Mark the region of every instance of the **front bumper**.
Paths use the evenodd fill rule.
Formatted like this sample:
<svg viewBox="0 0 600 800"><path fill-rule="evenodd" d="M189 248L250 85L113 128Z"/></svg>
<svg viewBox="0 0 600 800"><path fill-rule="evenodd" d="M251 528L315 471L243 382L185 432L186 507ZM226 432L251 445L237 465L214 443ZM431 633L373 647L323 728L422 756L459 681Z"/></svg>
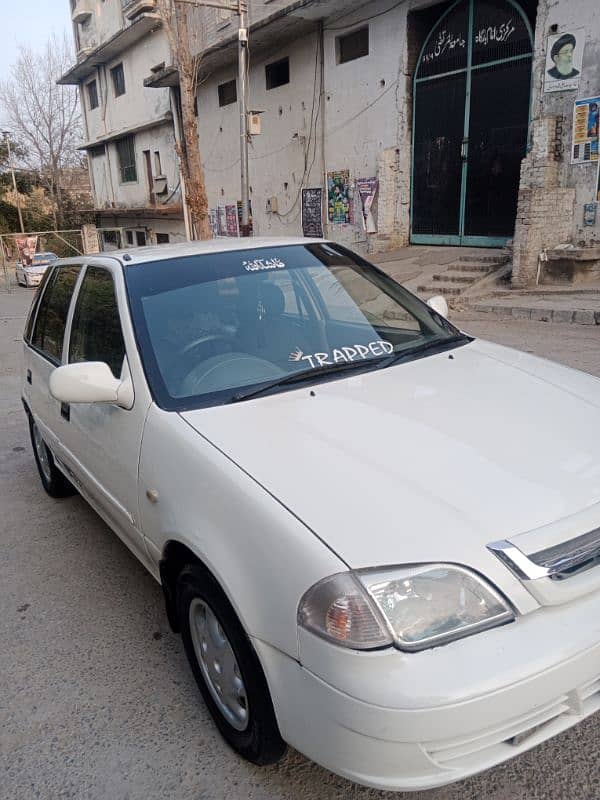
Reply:
<svg viewBox="0 0 600 800"><path fill-rule="evenodd" d="M353 781L379 789L409 791L432 788L462 779L507 760L570 727L600 709L600 598L596 593L566 607L541 609L513 623L419 655L387 650L369 654L342 650L300 630L301 664L261 642L254 642L266 674L283 738L315 762Z"/></svg>

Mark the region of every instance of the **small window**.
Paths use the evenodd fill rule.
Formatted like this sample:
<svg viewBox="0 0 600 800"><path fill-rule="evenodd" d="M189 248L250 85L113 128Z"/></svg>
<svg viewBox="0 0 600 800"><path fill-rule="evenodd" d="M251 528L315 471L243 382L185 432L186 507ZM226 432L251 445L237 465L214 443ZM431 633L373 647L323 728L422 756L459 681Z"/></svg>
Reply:
<svg viewBox="0 0 600 800"><path fill-rule="evenodd" d="M97 80L93 80L87 84L87 89L89 105L90 110L97 108L99 104L97 85Z"/></svg>
<svg viewBox="0 0 600 800"><path fill-rule="evenodd" d="M266 89L269 90L277 88L290 82L289 62L289 58L285 58L266 66Z"/></svg>
<svg viewBox="0 0 600 800"><path fill-rule="evenodd" d="M146 237L146 233L143 231L135 231L135 235L136 241L137 246L145 246L147 242Z"/></svg>
<svg viewBox="0 0 600 800"><path fill-rule="evenodd" d="M124 75L123 64L121 63L116 66L110 70L111 75L113 84L113 88L115 97L123 95L126 91L125 86L125 80Z"/></svg>
<svg viewBox="0 0 600 800"><path fill-rule="evenodd" d="M67 315L72 295L80 270L80 266L70 266L56 269L47 282L43 297L40 303L32 339L32 344L50 358L53 363L60 364L62 357L62 352Z"/></svg>
<svg viewBox="0 0 600 800"><path fill-rule="evenodd" d="M156 236L156 243L159 244L168 244L170 241L170 237L168 233L157 233Z"/></svg>
<svg viewBox="0 0 600 800"><path fill-rule="evenodd" d="M121 182L124 183L137 181L137 174L135 152L135 136L128 136L117 141L116 144L120 170Z"/></svg>
<svg viewBox="0 0 600 800"><path fill-rule="evenodd" d="M337 63L341 64L367 56L369 53L369 29L368 26L339 37L336 39L337 51Z"/></svg>
<svg viewBox="0 0 600 800"><path fill-rule="evenodd" d="M131 230L126 230L126 241L128 245L133 245L133 240L134 242L133 235L133 231Z"/></svg>
<svg viewBox="0 0 600 800"><path fill-rule="evenodd" d="M236 81L235 79L228 82L218 85L218 92L219 106L221 107L229 105L237 102L237 90Z"/></svg>
<svg viewBox="0 0 600 800"><path fill-rule="evenodd" d="M154 151L154 158L155 176L162 176L162 169L160 153L159 151Z"/></svg>
<svg viewBox="0 0 600 800"><path fill-rule="evenodd" d="M104 230L100 229L100 232L102 240L103 250L114 250L120 248L121 244L121 239L120 232L115 229L108 229Z"/></svg>
<svg viewBox="0 0 600 800"><path fill-rule="evenodd" d="M116 378L120 378L125 352L125 347L112 276L107 270L99 267L88 267L77 299L73 319L69 351L69 363L96 361L107 363Z"/></svg>

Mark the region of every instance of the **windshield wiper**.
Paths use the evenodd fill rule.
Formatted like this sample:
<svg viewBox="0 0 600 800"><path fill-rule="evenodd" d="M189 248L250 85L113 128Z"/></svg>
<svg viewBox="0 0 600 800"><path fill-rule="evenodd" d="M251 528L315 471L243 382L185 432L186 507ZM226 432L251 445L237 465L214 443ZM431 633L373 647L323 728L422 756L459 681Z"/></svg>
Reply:
<svg viewBox="0 0 600 800"><path fill-rule="evenodd" d="M411 348L405 349L389 355L386 363L382 366L388 366L433 350L438 350L442 351L449 347L454 347L461 344L466 344L474 340L469 335L460 333L442 340L436 339L424 342Z"/></svg>
<svg viewBox="0 0 600 800"><path fill-rule="evenodd" d="M234 395L229 402L234 403L255 397L274 389L296 383L300 383L324 376L347 371L352 371L360 368L367 370L375 364L378 368L383 362L387 363L390 357L386 355L358 361L348 362L341 362L307 370L296 372L270 382L258 388L250 390L246 392L239 392Z"/></svg>
<svg viewBox="0 0 600 800"><path fill-rule="evenodd" d="M443 350L447 347L469 342L473 339L465 334L459 334L443 340L435 340L423 343L411 348L402 350L396 353L352 362L340 362L290 374L246 392L238 392L230 399L228 403L236 403L259 396L273 389L304 382L324 376L361 369L365 370L385 368L401 361L409 359L435 349Z"/></svg>

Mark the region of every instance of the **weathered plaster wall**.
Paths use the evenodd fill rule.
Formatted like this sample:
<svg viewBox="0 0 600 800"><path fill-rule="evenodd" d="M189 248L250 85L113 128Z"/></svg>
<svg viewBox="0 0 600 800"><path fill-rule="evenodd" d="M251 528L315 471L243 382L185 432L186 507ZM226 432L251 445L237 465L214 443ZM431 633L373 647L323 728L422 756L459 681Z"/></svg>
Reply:
<svg viewBox="0 0 600 800"><path fill-rule="evenodd" d="M535 36L535 52L532 89L532 116L529 152L522 165L518 215L514 241L513 285L526 286L535 282L538 268L538 258L541 251L565 243L588 245L600 239L600 214L595 226L583 227L584 204L594 200L598 164L571 165L573 107L576 99L600 95L600 4L595 0L579 0L575 3L564 0L540 0ZM545 71L547 39L553 25L557 26L556 34L580 28L587 30L580 84L577 91L543 92Z"/></svg>

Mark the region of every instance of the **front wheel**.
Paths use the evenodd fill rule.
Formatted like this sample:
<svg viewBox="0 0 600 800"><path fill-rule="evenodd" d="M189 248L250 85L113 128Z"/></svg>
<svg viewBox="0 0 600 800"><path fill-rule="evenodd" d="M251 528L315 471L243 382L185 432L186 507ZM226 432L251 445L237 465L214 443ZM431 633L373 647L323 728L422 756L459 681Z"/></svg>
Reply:
<svg viewBox="0 0 600 800"><path fill-rule="evenodd" d="M199 565L190 565L183 570L178 579L178 605L183 642L192 670L210 714L226 741L237 753L250 762L260 765L276 763L284 754L286 746L280 735L267 683L259 660L230 603L212 576Z"/></svg>
<svg viewBox="0 0 600 800"><path fill-rule="evenodd" d="M58 469L55 464L53 456L43 439L39 429L31 416L29 416L29 421L30 433L35 460L43 487L50 496L56 498L68 496L76 493L75 489L65 476Z"/></svg>

